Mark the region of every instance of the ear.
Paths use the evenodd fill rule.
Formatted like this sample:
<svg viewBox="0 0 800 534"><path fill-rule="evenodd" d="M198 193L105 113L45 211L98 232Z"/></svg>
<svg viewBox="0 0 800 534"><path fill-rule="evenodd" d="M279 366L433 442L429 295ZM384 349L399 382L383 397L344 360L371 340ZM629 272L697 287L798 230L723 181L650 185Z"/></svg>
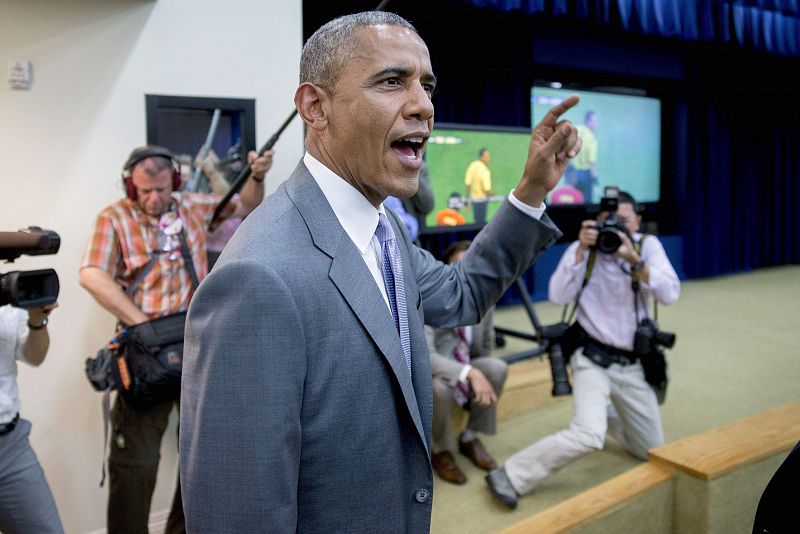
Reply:
<svg viewBox="0 0 800 534"><path fill-rule="evenodd" d="M324 130L327 126L327 112L326 114L328 96L324 89L310 83L304 82L297 88L294 99L295 105L300 115L309 128L316 130Z"/></svg>

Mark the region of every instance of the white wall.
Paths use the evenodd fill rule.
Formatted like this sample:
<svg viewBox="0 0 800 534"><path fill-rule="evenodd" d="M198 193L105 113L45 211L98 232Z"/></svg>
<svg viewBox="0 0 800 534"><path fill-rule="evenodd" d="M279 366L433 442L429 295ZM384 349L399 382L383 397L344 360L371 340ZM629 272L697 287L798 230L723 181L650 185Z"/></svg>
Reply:
<svg viewBox="0 0 800 534"><path fill-rule="evenodd" d="M61 280L60 308L54 312L49 327L52 343L46 362L38 369L21 368L19 380L25 417L33 422L32 442L50 482L67 532L86 532L103 527L107 489L98 489L102 444L100 396L91 389L83 374L84 359L95 352L111 335L114 321L78 286L78 267L94 218L101 208L120 197L119 170L131 148L145 143L144 94L157 94L247 98L257 98L257 144L263 144L291 111L302 41L300 0L160 0L156 2L126 0L0 0L0 146L0 230L12 230L34 224L58 231L63 243L58 255L19 259L14 266L0 264L0 271L55 267ZM276 162L268 177L269 191L293 169L302 154L302 122L296 119L276 146ZM162 465L152 511L169 507L176 469L175 432L172 426L162 448ZM6 64L14 58L33 62L34 84L29 92L8 89Z"/></svg>

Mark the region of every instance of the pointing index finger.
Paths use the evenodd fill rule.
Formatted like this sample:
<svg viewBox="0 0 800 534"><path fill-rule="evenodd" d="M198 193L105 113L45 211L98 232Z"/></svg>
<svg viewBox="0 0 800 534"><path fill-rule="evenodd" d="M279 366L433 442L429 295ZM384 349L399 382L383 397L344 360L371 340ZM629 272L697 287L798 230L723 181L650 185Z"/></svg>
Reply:
<svg viewBox="0 0 800 534"><path fill-rule="evenodd" d="M580 99L580 95L573 94L559 104L550 109L540 123L542 125L551 127L555 127L560 117L570 109L577 105Z"/></svg>

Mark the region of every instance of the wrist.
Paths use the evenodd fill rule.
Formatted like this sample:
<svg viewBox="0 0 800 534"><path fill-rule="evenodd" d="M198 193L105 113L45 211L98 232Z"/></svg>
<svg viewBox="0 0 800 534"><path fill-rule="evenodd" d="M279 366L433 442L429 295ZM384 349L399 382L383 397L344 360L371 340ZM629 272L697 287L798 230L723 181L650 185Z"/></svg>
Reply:
<svg viewBox="0 0 800 534"><path fill-rule="evenodd" d="M45 329L48 323L48 319L44 318L40 324L38 324L32 323L30 319L27 321L27 325L30 330L40 330Z"/></svg>
<svg viewBox="0 0 800 534"><path fill-rule="evenodd" d="M265 179L265 175L263 175L259 178L256 174L251 174L250 176L250 180L251 179L257 183L263 183L264 179Z"/></svg>
<svg viewBox="0 0 800 534"><path fill-rule="evenodd" d="M516 197L518 199L524 203L534 207L541 207L549 191L543 186L537 184L533 185L526 183L528 181L523 177L519 185L515 188L513 193Z"/></svg>
<svg viewBox="0 0 800 534"><path fill-rule="evenodd" d="M631 254L628 258L626 258L631 267L635 267L638 263L642 261L642 259L640 255L635 253Z"/></svg>

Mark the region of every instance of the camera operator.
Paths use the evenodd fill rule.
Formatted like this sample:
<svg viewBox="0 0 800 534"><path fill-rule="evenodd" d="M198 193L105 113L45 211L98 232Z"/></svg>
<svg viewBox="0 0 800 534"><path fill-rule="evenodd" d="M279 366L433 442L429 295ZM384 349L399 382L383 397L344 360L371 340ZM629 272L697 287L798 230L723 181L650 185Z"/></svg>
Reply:
<svg viewBox="0 0 800 534"><path fill-rule="evenodd" d="M17 383L17 359L36 367L44 361L49 345L49 336L47 330L48 315L56 305L51 305L24 310L8 305L0 306L0 531L11 533L17 532L62 533L63 529L52 494L40 465L28 439L31 427L30 422L19 417L20 401Z"/></svg>
<svg viewBox="0 0 800 534"><path fill-rule="evenodd" d="M206 194L180 192L180 169L173 155L165 147L145 146L133 150L123 167L122 179L127 196L104 209L98 217L81 266L80 283L103 307L117 317L121 325L132 325L186 310L195 287L195 280L202 280L207 272L207 226L221 197ZM177 391L175 397L145 409L134 408L118 394L111 413L112 431L109 460L110 487L107 521L108 532L147 532L150 507L160 456L160 444L172 408L178 401ZM246 217L263 200L265 175L272 163L272 151L267 151L262 157L251 151L252 173L241 193L229 206L225 216ZM185 532L180 487L178 483L165 532ZM136 286L129 296L124 289Z"/></svg>
<svg viewBox="0 0 800 534"><path fill-rule="evenodd" d="M544 438L511 456L504 466L490 473L487 482L494 495L507 506L515 508L518 496L530 492L547 477L584 454L603 447L607 431L638 459L647 459L647 450L663 444L663 432L656 393L647 381L641 359L649 356L634 353L634 340L637 328L647 316L647 309L653 298L665 305L676 301L680 292L679 280L658 238L637 233L641 220L635 201L628 193L619 192L615 217L616 228L603 225L611 215L608 211L601 212L597 221L583 221L577 241L568 247L549 282L549 299L556 304L566 305L577 299L577 322L582 330L580 347L572 358L574 414L571 423L566 429ZM617 248L598 245L599 225L607 241L617 241Z"/></svg>

